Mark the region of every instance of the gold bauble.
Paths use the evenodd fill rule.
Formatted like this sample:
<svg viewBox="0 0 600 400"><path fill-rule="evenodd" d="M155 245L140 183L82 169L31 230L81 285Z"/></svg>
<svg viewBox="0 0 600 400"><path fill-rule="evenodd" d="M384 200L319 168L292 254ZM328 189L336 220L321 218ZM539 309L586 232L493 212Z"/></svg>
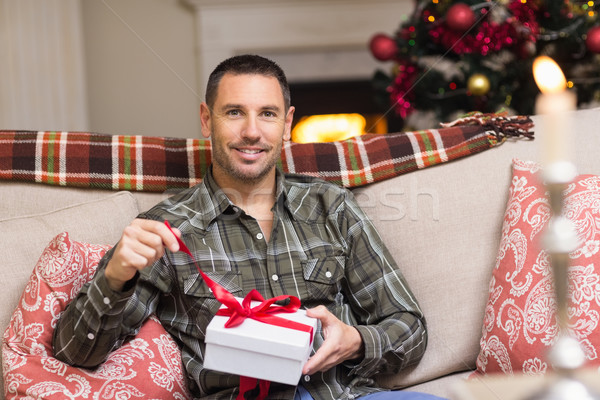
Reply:
<svg viewBox="0 0 600 400"><path fill-rule="evenodd" d="M488 78L483 74L473 74L468 80L467 83L467 88L471 94L476 96L480 96L484 95L488 93L490 89L490 82Z"/></svg>

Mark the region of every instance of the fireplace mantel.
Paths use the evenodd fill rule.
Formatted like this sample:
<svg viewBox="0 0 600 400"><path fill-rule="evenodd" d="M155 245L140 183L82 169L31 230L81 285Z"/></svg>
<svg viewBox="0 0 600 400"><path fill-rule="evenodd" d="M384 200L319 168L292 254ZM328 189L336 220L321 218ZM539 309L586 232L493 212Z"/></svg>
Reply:
<svg viewBox="0 0 600 400"><path fill-rule="evenodd" d="M222 60L233 55L247 53L259 53L275 60L284 68L290 82L348 79L368 79L377 68L386 67L369 55L368 40L377 32L394 33L405 16L412 12L413 0L211 0L183 0L196 11L196 44L199 92L203 93L209 72Z"/></svg>

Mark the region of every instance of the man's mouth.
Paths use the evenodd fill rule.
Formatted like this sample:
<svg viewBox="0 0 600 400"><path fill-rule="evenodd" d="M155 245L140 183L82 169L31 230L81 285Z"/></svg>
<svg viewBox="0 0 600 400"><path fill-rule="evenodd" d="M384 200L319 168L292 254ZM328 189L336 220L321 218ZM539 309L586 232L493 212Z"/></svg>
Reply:
<svg viewBox="0 0 600 400"><path fill-rule="evenodd" d="M262 149L238 149L238 151L248 154L257 154L263 151Z"/></svg>

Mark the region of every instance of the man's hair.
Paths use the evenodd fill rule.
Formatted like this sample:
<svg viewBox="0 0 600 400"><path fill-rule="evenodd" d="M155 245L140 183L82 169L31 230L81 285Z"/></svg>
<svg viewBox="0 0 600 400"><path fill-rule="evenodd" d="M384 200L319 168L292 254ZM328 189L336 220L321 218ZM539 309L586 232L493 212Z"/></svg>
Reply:
<svg viewBox="0 0 600 400"><path fill-rule="evenodd" d="M221 62L213 71L210 75L208 80L205 97L206 101L211 111L216 100L218 87L223 76L228 73L236 75L247 74L253 74L276 78L280 85L284 99L285 111L289 109L291 102L290 89L284 72L280 66L271 60L257 55L250 55L250 54L231 57Z"/></svg>

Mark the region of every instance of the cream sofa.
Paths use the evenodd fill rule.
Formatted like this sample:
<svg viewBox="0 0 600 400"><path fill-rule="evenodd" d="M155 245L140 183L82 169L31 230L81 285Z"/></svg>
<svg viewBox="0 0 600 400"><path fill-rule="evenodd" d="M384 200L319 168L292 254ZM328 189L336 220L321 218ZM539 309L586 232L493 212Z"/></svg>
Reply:
<svg viewBox="0 0 600 400"><path fill-rule="evenodd" d="M545 133L540 117L534 117L536 140L507 140L504 144L472 156L354 189L358 200L375 224L420 302L428 321L429 343L425 356L416 367L395 376L382 376L380 381L391 387L406 387L451 398L453 383L467 376L475 368L485 303L488 296L488 284L495 262L511 176L511 159L516 157L526 160L539 160L540 140ZM67 231L72 239L92 243L113 244L119 239L122 229L139 213L164 198L166 194L90 190L6 181L0 183L0 305L0 326L3 332L15 308L33 267L45 246L58 233ZM572 119L575 162L580 173L600 174L600 136L597 129L600 125L600 108L576 111Z"/></svg>

